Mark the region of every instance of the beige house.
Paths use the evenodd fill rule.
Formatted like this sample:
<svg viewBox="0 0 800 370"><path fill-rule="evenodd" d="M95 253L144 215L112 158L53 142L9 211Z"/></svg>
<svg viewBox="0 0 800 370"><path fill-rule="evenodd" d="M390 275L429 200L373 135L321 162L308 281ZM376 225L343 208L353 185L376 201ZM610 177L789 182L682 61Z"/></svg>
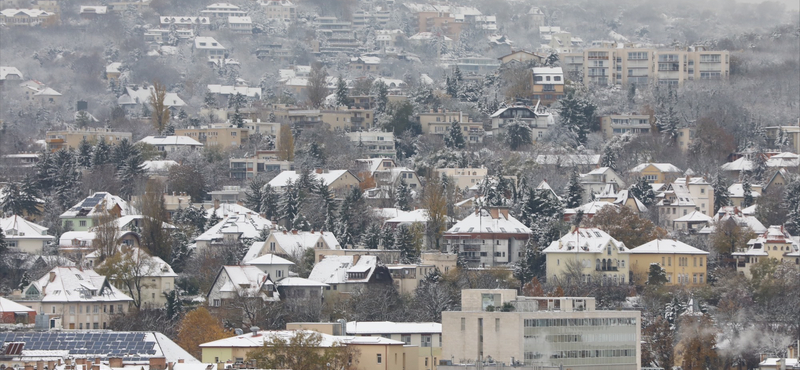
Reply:
<svg viewBox="0 0 800 370"><path fill-rule="evenodd" d="M47 234L47 228L29 221L17 215L13 215L5 218L0 218L0 228L5 236L5 240L8 251L15 252L22 252L30 254L44 254L45 247L49 244L55 242L55 237Z"/></svg>
<svg viewBox="0 0 800 370"><path fill-rule="evenodd" d="M375 117L373 110L369 109L352 108L344 107L340 107L335 110L321 110L321 121L329 125L331 130L338 131L356 131L367 130L373 127Z"/></svg>
<svg viewBox="0 0 800 370"><path fill-rule="evenodd" d="M800 250L796 242L792 241L792 236L781 226L777 226L773 225L755 239L748 241L746 250L732 253L737 262L736 271L752 279L751 267L763 259L770 258L778 261L792 264L800 268Z"/></svg>
<svg viewBox="0 0 800 370"><path fill-rule="evenodd" d="M283 230L271 232L266 241L253 243L245 257L245 261L269 254L297 259L302 259L303 254L309 249L318 250L326 249L324 250L343 249L334 235L328 231L303 231L293 230L289 231ZM273 278L278 278L282 276L273 276Z"/></svg>
<svg viewBox="0 0 800 370"><path fill-rule="evenodd" d="M569 369L579 370L600 369L635 370L641 369L640 322L641 316L640 311L596 310L595 297L532 297L518 296L515 289L462 289L461 311L446 311L442 313L442 358L452 360L455 365L474 364L478 361L494 360L497 368L511 367L511 360L526 368ZM592 343L590 348L578 343Z"/></svg>
<svg viewBox="0 0 800 370"><path fill-rule="evenodd" d="M98 274L92 270L86 270L75 267L56 267L39 279L23 289L21 296L13 298L16 302L33 308L37 313L46 315L51 329L106 329L114 314L123 314L128 312L132 299L110 284L106 277Z"/></svg>
<svg viewBox="0 0 800 370"><path fill-rule="evenodd" d="M224 124L214 124L214 125L195 127L191 127L183 129L175 129L175 136L186 136L204 145L209 146L217 145L223 148L234 147L243 145L247 142L249 135L249 130L246 128L239 128Z"/></svg>
<svg viewBox="0 0 800 370"><path fill-rule="evenodd" d="M644 177L648 183L666 183L671 182L681 176L682 172L678 167L668 163L642 163L630 169L629 173L637 178Z"/></svg>
<svg viewBox="0 0 800 370"><path fill-rule="evenodd" d="M443 234L449 252L458 254L471 267L490 267L498 265L505 265L518 261L531 234L531 230L508 213L508 207L489 207L488 209L480 208L454 225Z"/></svg>
<svg viewBox="0 0 800 370"><path fill-rule="evenodd" d="M438 175L443 177L446 176L460 189L464 189L473 187L479 185L482 180L488 175L488 168L441 168L435 170Z"/></svg>
<svg viewBox="0 0 800 370"><path fill-rule="evenodd" d="M321 182L328 187L330 191L336 194L336 196L342 197L350 192L353 188L358 187L361 180L348 170L335 170L317 169L309 174L313 181ZM283 171L267 183L278 192L282 192L288 183L296 183L299 179L301 174L296 171Z"/></svg>
<svg viewBox="0 0 800 370"><path fill-rule="evenodd" d="M609 139L615 136L619 136L628 133L636 134L643 133L649 133L651 128L650 121L650 116L646 115L611 115L601 117L601 130L605 138Z"/></svg>
<svg viewBox="0 0 800 370"><path fill-rule="evenodd" d="M121 141L126 139L131 142L133 133L127 132L119 132L104 128L87 128L83 129L71 129L59 131L47 131L45 140L50 151L57 151L65 148L78 149L81 141L85 138L90 144L95 145L101 140L105 140L108 145L116 145Z"/></svg>
<svg viewBox="0 0 800 370"><path fill-rule="evenodd" d="M653 263L659 265L665 272L667 279L667 285L703 286L707 281L707 258L709 253L679 241L671 239L657 239L630 249L630 264L634 282L638 285L643 285L647 283L650 267Z"/></svg>
<svg viewBox="0 0 800 370"><path fill-rule="evenodd" d="M696 130L694 127L684 127L678 129L678 145L681 151L685 153L688 152L690 147L693 142L694 137Z"/></svg>
<svg viewBox="0 0 800 370"><path fill-rule="evenodd" d="M548 282L554 283L562 279L578 279L582 282L589 283L593 281L605 285L613 285L626 284L630 272L629 255L630 251L623 243L618 241L602 230L595 228L575 228L558 240L551 243L543 252L546 256L546 268Z"/></svg>
<svg viewBox="0 0 800 370"><path fill-rule="evenodd" d="M469 116L460 111L449 111L443 109L439 110L432 110L428 112L419 113L418 119L424 134L430 134L445 135L451 127L453 122L458 122L464 132L465 139L470 142L478 142L482 141L483 129L482 123L478 122L472 122ZM475 138L470 137L475 135Z"/></svg>
<svg viewBox="0 0 800 370"><path fill-rule="evenodd" d="M532 52L521 50L516 50L518 51L513 51L509 54L502 56L497 59L503 64L505 64L513 61L520 62L526 62L533 61L537 63L542 63L545 57Z"/></svg>
<svg viewBox="0 0 800 370"><path fill-rule="evenodd" d="M125 282L112 275L107 277L111 284L140 302L142 308L159 309L165 307L167 303L167 295L175 290L175 279L178 275L173 270L171 266L158 256L152 256L142 249L135 246L128 246L123 244L117 249L122 258L120 269L131 268L141 279L139 283L141 287L141 291L126 288ZM84 265L99 267L107 264L108 260L99 263L100 254L98 250L84 256Z"/></svg>
<svg viewBox="0 0 800 370"><path fill-rule="evenodd" d="M386 321L382 322L351 321L346 323L346 334L364 337L381 337L389 339L401 341L407 346L410 351L418 350L418 361L417 368L435 370L438 366L438 359L441 359L442 336L442 324L433 322L390 322Z"/></svg>
<svg viewBox="0 0 800 370"><path fill-rule="evenodd" d="M268 19L273 19L293 21L297 19L297 6L288 0L267 0L260 2Z"/></svg>
<svg viewBox="0 0 800 370"><path fill-rule="evenodd" d="M49 23L57 19L56 15L47 11L38 9L4 9L0 11L0 23L9 26L36 26Z"/></svg>

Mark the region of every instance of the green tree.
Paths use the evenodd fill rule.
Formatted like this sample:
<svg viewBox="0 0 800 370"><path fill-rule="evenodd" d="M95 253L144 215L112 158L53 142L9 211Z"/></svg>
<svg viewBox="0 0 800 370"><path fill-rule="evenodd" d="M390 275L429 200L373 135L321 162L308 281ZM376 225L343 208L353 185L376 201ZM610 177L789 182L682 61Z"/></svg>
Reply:
<svg viewBox="0 0 800 370"><path fill-rule="evenodd" d="M394 196L395 198L394 207L399 209L403 211L410 211L411 207L412 198L410 189L408 185L403 178L401 179L398 185L395 189Z"/></svg>
<svg viewBox="0 0 800 370"><path fill-rule="evenodd" d="M564 99L560 100L560 112L561 124L576 135L577 141L576 145L585 145L588 139L588 135L596 124L595 119L596 106L585 98L577 98L574 93L569 93Z"/></svg>
<svg viewBox="0 0 800 370"><path fill-rule="evenodd" d="M521 286L535 278L540 278L545 276L546 268L545 270L546 260L545 256L537 246L531 238L526 244L522 256L514 267L514 277L519 280Z"/></svg>
<svg viewBox="0 0 800 370"><path fill-rule="evenodd" d="M7 183L3 189L2 196L0 199L0 208L4 213L14 215L28 215L35 216L41 213L38 207L39 203L37 198L38 192L30 181L26 180L21 186L18 183L12 182Z"/></svg>
<svg viewBox="0 0 800 370"><path fill-rule="evenodd" d="M712 181L712 185L714 196L714 212L716 213L721 207L730 205L730 194L728 190L729 184L727 179L718 171Z"/></svg>
<svg viewBox="0 0 800 370"><path fill-rule="evenodd" d="M142 246L148 250L153 256L157 256L167 262L171 261L172 251L172 243L170 234L168 230L164 228L164 224L168 221L168 214L165 205L163 195L163 184L157 180L149 180L142 196L142 207L143 215L141 237Z"/></svg>
<svg viewBox="0 0 800 370"><path fill-rule="evenodd" d="M78 164L83 168L90 168L92 164L92 153L93 149L91 144L87 141L84 136L79 144L78 151Z"/></svg>
<svg viewBox="0 0 800 370"><path fill-rule="evenodd" d="M0 256L3 256L7 250L8 248L7 243L5 239L5 235L3 230L1 228L0 230Z"/></svg>
<svg viewBox="0 0 800 370"><path fill-rule="evenodd" d="M382 80L378 80L373 84L374 93L376 96L376 104L375 109L376 113L383 113L386 111L389 100L388 96L389 96L388 86Z"/></svg>
<svg viewBox="0 0 800 370"><path fill-rule="evenodd" d="M444 137L444 142L447 147L453 149L463 149L466 144L462 131L461 126L458 122L452 122L451 126L448 130Z"/></svg>
<svg viewBox="0 0 800 370"><path fill-rule="evenodd" d="M94 150L91 164L93 168L109 163L111 159L111 148L106 142L104 137L103 136L95 147Z"/></svg>
<svg viewBox="0 0 800 370"><path fill-rule="evenodd" d="M668 280L664 269L660 267L657 263L652 263L649 270L648 274L647 285L651 285L658 286L665 284Z"/></svg>
<svg viewBox="0 0 800 370"><path fill-rule="evenodd" d="M306 94L310 105L315 108L320 107L323 103L328 94L327 85L327 73L323 65L317 62L318 63L313 63L311 71L308 78L308 82L306 90Z"/></svg>
<svg viewBox="0 0 800 370"><path fill-rule="evenodd" d="M577 171L573 170L569 178L566 188L565 207L570 208L575 208L579 207L582 203L582 201L584 190L580 182L580 179Z"/></svg>
<svg viewBox="0 0 800 370"><path fill-rule="evenodd" d="M202 201L205 197L207 193L207 187L203 173L198 167L192 164L186 163L170 166L168 176L169 190L176 192L183 192L189 195L193 201L198 202Z"/></svg>
<svg viewBox="0 0 800 370"><path fill-rule="evenodd" d="M517 150L532 143L531 131L532 131L528 123L519 120L515 118L505 126L505 143L509 146L511 150Z"/></svg>
<svg viewBox="0 0 800 370"><path fill-rule="evenodd" d="M394 133L396 137L407 131L411 131L414 136L419 136L422 132L421 125L413 119L414 113L413 105L407 101L390 103L387 111L391 118L386 124L385 129Z"/></svg>
<svg viewBox="0 0 800 370"><path fill-rule="evenodd" d="M749 178L746 176L742 183L743 194L742 207L747 208L755 203Z"/></svg>
<svg viewBox="0 0 800 370"><path fill-rule="evenodd" d="M402 263L416 263L419 259L420 252L413 233L410 227L403 225L401 225L396 228L394 236L394 245L392 249L400 251Z"/></svg>
<svg viewBox="0 0 800 370"><path fill-rule="evenodd" d="M353 104L351 99L349 98L348 93L347 83L346 82L341 75L338 75L335 93L336 99L336 104L339 106L349 107Z"/></svg>
<svg viewBox="0 0 800 370"><path fill-rule="evenodd" d="M287 182L284 188L279 207L280 207L278 216L283 221L284 225L287 229L291 229L299 213L301 204L300 193L300 187L298 183Z"/></svg>
<svg viewBox="0 0 800 370"><path fill-rule="evenodd" d="M262 209L263 190L266 184L265 180L258 178L254 178L249 182L248 189L246 192L245 197L244 205L248 208L253 210L259 213L264 213Z"/></svg>
<svg viewBox="0 0 800 370"><path fill-rule="evenodd" d="M244 118L240 111L241 108L247 104L247 100L241 93L237 92L229 101L229 108L232 107L234 108L234 113L231 119L231 124L236 127L240 128L244 126Z"/></svg>
<svg viewBox="0 0 800 370"><path fill-rule="evenodd" d="M89 124L91 121L89 116L87 112L82 110L77 113L75 121L76 125L80 128L86 128Z"/></svg>
<svg viewBox="0 0 800 370"><path fill-rule="evenodd" d="M352 370L356 369L358 364L356 360L359 356L353 349L342 343L334 343L330 345L323 345L321 334L311 331L302 331L298 330L288 337L277 335L271 335L270 338L264 340L264 345L249 352L248 357L256 362L258 368L272 369L314 370L325 369L337 369Z"/></svg>
<svg viewBox="0 0 800 370"><path fill-rule="evenodd" d="M276 220L279 214L279 196L269 184L265 184L262 190L261 199L261 203L260 207L261 211L267 219Z"/></svg>
<svg viewBox="0 0 800 370"><path fill-rule="evenodd" d="M649 207L655 204L656 196L651 185L647 182L643 175L637 179L635 184L631 186L629 190L632 196L640 201L647 207Z"/></svg>

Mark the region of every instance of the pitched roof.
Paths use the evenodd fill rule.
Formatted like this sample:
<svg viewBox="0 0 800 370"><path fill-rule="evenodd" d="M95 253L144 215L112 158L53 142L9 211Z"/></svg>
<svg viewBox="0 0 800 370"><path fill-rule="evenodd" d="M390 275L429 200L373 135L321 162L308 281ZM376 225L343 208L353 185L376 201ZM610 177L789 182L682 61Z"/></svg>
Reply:
<svg viewBox="0 0 800 370"><path fill-rule="evenodd" d="M309 176L312 181L322 181L324 185L328 186L338 179L346 174L349 170L329 170L322 173L318 173L314 171L310 172ZM300 178L301 174L296 171L283 171L279 174L268 183L272 188L282 188L290 181L293 183L297 182Z"/></svg>
<svg viewBox="0 0 800 370"><path fill-rule="evenodd" d="M558 240L552 242L543 252L546 253L602 253L607 245L617 248L619 253L626 253L630 250L621 242L616 240L603 230L596 228L576 228Z"/></svg>
<svg viewBox="0 0 800 370"><path fill-rule="evenodd" d="M147 136L139 141L138 143L143 143L155 146L164 146L168 145L177 146L203 146L203 144L187 136Z"/></svg>
<svg viewBox="0 0 800 370"><path fill-rule="evenodd" d="M706 255L710 253L691 246L685 243L672 239L656 239L629 250L631 254L671 254L669 253L678 254L702 254Z"/></svg>
<svg viewBox="0 0 800 370"><path fill-rule="evenodd" d="M146 88L142 88L131 86L126 86L124 94L118 98L118 105L127 105L150 104L151 99L151 95L154 90L154 86L149 86ZM170 92L166 92L164 99L164 105L171 108L174 107L182 107L187 105L176 93Z"/></svg>
<svg viewBox="0 0 800 370"><path fill-rule="evenodd" d="M234 203L220 203L218 208L214 208L212 207L205 211L206 218L211 218L212 214L216 214L216 217L223 218L230 214L256 214L256 212L248 208L238 204Z"/></svg>
<svg viewBox="0 0 800 370"><path fill-rule="evenodd" d="M237 266L222 266L218 275L214 282L215 287L218 282L222 281L218 288L219 292L232 293L239 295L244 295L253 297L257 297L262 291L262 287L266 284L268 285L273 284L268 274L255 266L249 265ZM228 278L221 280L218 277L224 273ZM272 298L276 299L279 297L275 296Z"/></svg>
<svg viewBox="0 0 800 370"><path fill-rule="evenodd" d="M120 197L106 192L97 192L83 200L60 215L60 218L89 217L90 218L98 214L102 211L101 205L105 204L107 210L112 210L115 206L119 205L123 216L131 213L132 209L126 201Z"/></svg>
<svg viewBox="0 0 800 370"><path fill-rule="evenodd" d="M299 231L295 230L289 231L275 231L270 235L283 250L289 255L300 255L308 249L312 249L316 247L316 243L323 239L329 249L341 249L339 242L331 232L313 231Z"/></svg>
<svg viewBox="0 0 800 370"><path fill-rule="evenodd" d="M512 216L507 216L501 212L498 212L498 217L494 218L489 211L485 209L481 209L477 212L473 212L462 220L458 222L445 232L445 235L453 235L473 233L507 234L511 235L516 234L531 234L532 231L522 223Z"/></svg>
<svg viewBox="0 0 800 370"><path fill-rule="evenodd" d="M233 213L225 216L222 220L195 239L197 241L215 241L222 240L225 234L241 234L240 238L254 239L261 235L261 230L272 228L272 222L254 213L252 214L248 213L243 214L237 213Z"/></svg>
<svg viewBox="0 0 800 370"><path fill-rule="evenodd" d="M730 197L734 197L736 198L740 197L744 197L744 193L743 184L741 183L735 183L731 185L730 185L728 189L728 191L730 195ZM753 192L751 188L751 196L754 198L760 197L762 195L755 191L754 190Z"/></svg>
<svg viewBox="0 0 800 370"><path fill-rule="evenodd" d="M724 163L720 168L724 171L749 171L753 169L753 165L752 161L744 157L742 157L732 162Z"/></svg>
<svg viewBox="0 0 800 370"><path fill-rule="evenodd" d="M244 262L245 265L295 265L294 263L288 260L276 255L272 254L265 254L261 256Z"/></svg>
<svg viewBox="0 0 800 370"><path fill-rule="evenodd" d="M19 216L13 215L6 218L0 218L0 228L4 233L7 239L40 239L55 240L54 236L47 235L48 228L26 220Z"/></svg>
<svg viewBox="0 0 800 370"><path fill-rule="evenodd" d="M200 344L200 348L256 348L263 347L265 343L275 338L279 338L288 341L299 332L312 333L320 336L321 340L319 344L320 347L332 347L344 344L381 345L404 345L405 342L379 337L339 336L335 336L308 330L281 330L279 331L258 331L256 335L249 333Z"/></svg>
<svg viewBox="0 0 800 370"><path fill-rule="evenodd" d="M360 256L357 262L353 263L356 256L335 256L331 255L325 257L314 266L308 278L312 280L328 284L357 283L368 282L378 265L378 260L376 256ZM348 279L348 272L367 272L366 277L358 279Z"/></svg>
<svg viewBox="0 0 800 370"><path fill-rule="evenodd" d="M194 47L200 49L212 49L223 50L225 49L217 40L211 37L196 36L194 42Z"/></svg>
<svg viewBox="0 0 800 370"><path fill-rule="evenodd" d="M35 310L23 305L2 297L0 297L0 313L7 312L20 313L24 313L35 312Z"/></svg>
<svg viewBox="0 0 800 370"><path fill-rule="evenodd" d="M53 89L49 87L47 87L43 89L34 94L36 96L62 96L62 94Z"/></svg>
<svg viewBox="0 0 800 370"><path fill-rule="evenodd" d="M0 66L0 80L6 80L8 75L14 75L19 76L19 79L23 79L23 75L16 67Z"/></svg>
<svg viewBox="0 0 800 370"><path fill-rule="evenodd" d="M346 323L346 330L347 334L358 335L381 334L427 334L442 333L442 324L434 322L401 322L379 321L351 321Z"/></svg>
<svg viewBox="0 0 800 370"><path fill-rule="evenodd" d="M85 270L75 267L54 267L50 272L31 284L22 292L28 292L29 287L34 286L41 293L41 302L106 302L131 301L133 300L108 282L105 277L92 270Z"/></svg>
<svg viewBox="0 0 800 370"><path fill-rule="evenodd" d="M292 286L299 287L326 287L330 285L323 283L308 279L297 277L287 277L278 281L277 284L280 287L288 287Z"/></svg>
<svg viewBox="0 0 800 370"><path fill-rule="evenodd" d="M632 168L629 172L640 172L647 167L651 165L661 172L668 173L679 173L683 172L677 167L669 163L642 163Z"/></svg>
<svg viewBox="0 0 800 370"><path fill-rule="evenodd" d="M140 270L141 276L152 277L178 277L170 265L158 256L151 256L148 252L141 248L130 246L118 246L117 249L119 252L124 254L124 258L135 263ZM98 258L100 254L99 251L95 251L85 256L85 258ZM143 261L140 265L137 261Z"/></svg>
<svg viewBox="0 0 800 370"><path fill-rule="evenodd" d="M713 218L699 211L694 211L690 213L673 220L675 222L712 222Z"/></svg>

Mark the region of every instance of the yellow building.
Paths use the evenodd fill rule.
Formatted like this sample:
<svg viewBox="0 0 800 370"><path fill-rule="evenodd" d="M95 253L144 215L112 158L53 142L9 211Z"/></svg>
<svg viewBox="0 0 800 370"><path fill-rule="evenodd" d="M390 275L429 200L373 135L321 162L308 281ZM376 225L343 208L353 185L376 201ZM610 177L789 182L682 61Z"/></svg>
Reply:
<svg viewBox="0 0 800 370"><path fill-rule="evenodd" d="M615 136L619 136L628 133L636 134L643 133L649 133L651 128L649 115L611 115L601 117L601 130L605 138L609 139Z"/></svg>
<svg viewBox="0 0 800 370"><path fill-rule="evenodd" d="M206 146L212 146L217 145L224 148L242 145L247 142L249 135L249 130L246 128L239 128L224 124L217 124L208 126L192 127L184 129L175 129L175 136L187 136L201 143Z"/></svg>
<svg viewBox="0 0 800 370"><path fill-rule="evenodd" d="M543 252L546 256L546 267L548 283L554 283L562 279L576 279L588 283L594 281L606 285L612 285L625 284L629 275L629 255L630 251L622 242L618 241L602 230L595 228L575 228L560 239L551 243Z"/></svg>
<svg viewBox="0 0 800 370"><path fill-rule="evenodd" d="M564 97L565 82L562 67L536 67L532 69L532 102L539 102L543 105L547 106Z"/></svg>
<svg viewBox="0 0 800 370"><path fill-rule="evenodd" d="M630 261L634 282L639 285L643 285L647 283L649 271L652 264L657 264L666 272L667 285L687 285L692 286L705 285L707 278L707 257L709 253L679 241L671 239L656 239L630 250Z"/></svg>
<svg viewBox="0 0 800 370"><path fill-rule="evenodd" d="M781 226L777 226L773 225L755 239L749 240L747 250L732 253L733 257L737 260L737 271L749 278L753 278L749 268L763 259L769 258L784 262L792 263L796 266L800 267L800 251L797 244L792 240L792 236Z"/></svg>
<svg viewBox="0 0 800 370"><path fill-rule="evenodd" d="M446 176L460 189L465 189L476 186L488 175L488 168L441 168L435 170L437 174L443 177Z"/></svg>
<svg viewBox="0 0 800 370"><path fill-rule="evenodd" d="M640 177L644 177L648 183L663 183L672 182L682 175L682 171L677 167L669 163L644 163L636 166L628 171L637 178Z"/></svg>
<svg viewBox="0 0 800 370"><path fill-rule="evenodd" d="M509 54L502 56L497 59L503 64L505 64L513 61L520 62L526 62L533 61L538 63L542 63L545 57L539 55L535 53L522 50L516 50L518 51L513 51Z"/></svg>
<svg viewBox="0 0 800 370"><path fill-rule="evenodd" d="M321 110L321 121L329 125L331 130L338 131L356 131L367 130L373 127L373 123L375 118L373 110L367 109L340 107L339 109L333 110Z"/></svg>
<svg viewBox="0 0 800 370"><path fill-rule="evenodd" d="M460 111L448 111L443 109L435 110L432 109L428 112L420 113L418 117L423 133L428 134L432 134L443 135L447 133L454 121L459 123L466 141L470 143L477 143L482 142L484 131L482 122L472 122L469 116Z"/></svg>
<svg viewBox="0 0 800 370"><path fill-rule="evenodd" d="M77 149L84 138L93 146L103 138L108 145L115 145L124 139L132 141L132 133L128 132L117 132L104 128L88 128L84 129L71 129L59 131L47 131L45 140L50 151L57 151L61 149Z"/></svg>
<svg viewBox="0 0 800 370"><path fill-rule="evenodd" d="M371 337L332 335L320 331L316 331L321 337L320 350L342 345L352 348L356 354L354 360L357 370L418 370L416 359L417 351L416 346L405 346L405 342L379 337ZM281 338L287 340L295 335L298 330L284 330L282 331L259 331L201 344L202 356L202 362L207 363L244 362L249 360L248 353L254 349L262 347L266 341L276 338ZM311 326L324 330L329 326L322 324L311 324ZM311 328L302 330L309 333L315 329ZM287 324L287 328L293 327L292 324Z"/></svg>
<svg viewBox="0 0 800 370"><path fill-rule="evenodd" d="M682 152L687 152L693 142L694 136L696 131L694 127L686 127L678 129L678 146Z"/></svg>

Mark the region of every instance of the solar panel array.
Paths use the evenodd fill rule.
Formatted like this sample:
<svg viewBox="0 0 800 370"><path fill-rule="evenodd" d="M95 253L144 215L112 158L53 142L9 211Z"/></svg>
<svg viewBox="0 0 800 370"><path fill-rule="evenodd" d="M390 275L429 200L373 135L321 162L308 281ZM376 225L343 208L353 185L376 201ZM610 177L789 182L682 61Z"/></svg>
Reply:
<svg viewBox="0 0 800 370"><path fill-rule="evenodd" d="M81 206L85 208L92 207L96 206L98 204L105 198L106 194L107 193L96 193L94 197L86 198Z"/></svg>
<svg viewBox="0 0 800 370"><path fill-rule="evenodd" d="M92 355L105 358L112 357L124 357L130 361L144 360L156 354L155 342L145 341L145 333L136 332L50 332L4 333L0 332L0 343L11 342L25 342L24 350L61 351L67 350L71 354L81 357Z"/></svg>

